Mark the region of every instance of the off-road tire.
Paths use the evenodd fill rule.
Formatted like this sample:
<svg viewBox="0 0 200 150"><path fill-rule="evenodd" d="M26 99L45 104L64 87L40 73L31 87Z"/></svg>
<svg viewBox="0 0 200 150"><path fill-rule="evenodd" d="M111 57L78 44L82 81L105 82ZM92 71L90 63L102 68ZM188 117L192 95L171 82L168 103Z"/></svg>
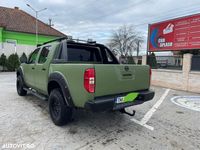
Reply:
<svg viewBox="0 0 200 150"><path fill-rule="evenodd" d="M49 111L51 118L55 125L60 126L62 126L66 124L70 121L71 121L72 115L72 108L71 108L66 104L61 91L59 88L55 88L57 89L53 89L50 93L49 100Z"/></svg>
<svg viewBox="0 0 200 150"><path fill-rule="evenodd" d="M27 91L25 90L24 89L24 84L21 76L19 75L18 74L16 84L17 92L19 96L23 96L27 95Z"/></svg>

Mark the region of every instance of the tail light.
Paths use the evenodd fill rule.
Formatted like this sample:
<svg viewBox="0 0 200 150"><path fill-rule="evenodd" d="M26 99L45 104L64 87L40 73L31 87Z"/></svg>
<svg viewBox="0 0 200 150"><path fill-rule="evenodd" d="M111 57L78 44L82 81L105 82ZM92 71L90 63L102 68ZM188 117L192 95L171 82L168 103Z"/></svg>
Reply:
<svg viewBox="0 0 200 150"><path fill-rule="evenodd" d="M94 93L95 91L95 69L94 68L90 68L86 70L84 74L84 88L90 93Z"/></svg>
<svg viewBox="0 0 200 150"><path fill-rule="evenodd" d="M149 87L151 85L151 81L152 71L150 66L149 71Z"/></svg>

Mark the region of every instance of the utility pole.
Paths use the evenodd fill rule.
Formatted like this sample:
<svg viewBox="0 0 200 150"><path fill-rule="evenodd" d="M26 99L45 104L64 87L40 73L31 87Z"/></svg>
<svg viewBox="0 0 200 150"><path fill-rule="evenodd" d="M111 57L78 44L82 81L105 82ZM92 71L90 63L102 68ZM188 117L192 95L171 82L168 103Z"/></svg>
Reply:
<svg viewBox="0 0 200 150"><path fill-rule="evenodd" d="M51 27L55 25L52 23L52 18L49 18L49 23L47 24Z"/></svg>
<svg viewBox="0 0 200 150"><path fill-rule="evenodd" d="M147 45L146 58L146 64L148 64L148 56L149 52L148 54L149 50L149 46L150 34L150 24L148 24L148 30L147 41Z"/></svg>
<svg viewBox="0 0 200 150"><path fill-rule="evenodd" d="M52 24L52 20L53 19L49 18L49 25L51 28Z"/></svg>
<svg viewBox="0 0 200 150"><path fill-rule="evenodd" d="M137 44L137 58L139 56L139 52L140 42L138 39Z"/></svg>
<svg viewBox="0 0 200 150"><path fill-rule="evenodd" d="M38 13L47 9L48 8L44 8L39 10L34 9L31 5L27 4L25 4L35 12L36 20L35 19L36 23L35 21L36 27L36 46L38 43Z"/></svg>

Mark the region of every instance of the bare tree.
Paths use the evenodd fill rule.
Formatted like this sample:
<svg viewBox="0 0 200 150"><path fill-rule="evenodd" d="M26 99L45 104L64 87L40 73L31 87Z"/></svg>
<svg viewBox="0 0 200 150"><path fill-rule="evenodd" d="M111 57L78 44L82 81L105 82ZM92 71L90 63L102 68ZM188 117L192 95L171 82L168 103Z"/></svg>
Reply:
<svg viewBox="0 0 200 150"><path fill-rule="evenodd" d="M142 41L143 43L143 38L139 33L135 31L134 26L130 25L130 26L125 25L123 26L122 26L115 31L112 32L112 35L110 40L108 44L107 44L110 49L116 54L120 55L121 56L127 57L128 56L132 56L134 51L137 51L141 45Z"/></svg>

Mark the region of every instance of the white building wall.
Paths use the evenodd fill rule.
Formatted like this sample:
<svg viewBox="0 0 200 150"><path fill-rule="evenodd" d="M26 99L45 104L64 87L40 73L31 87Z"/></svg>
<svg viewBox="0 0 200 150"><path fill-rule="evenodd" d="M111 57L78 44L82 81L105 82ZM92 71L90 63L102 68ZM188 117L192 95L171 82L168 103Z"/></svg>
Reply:
<svg viewBox="0 0 200 150"><path fill-rule="evenodd" d="M0 56L3 52L8 58L9 55L14 53L16 52L20 57L24 51L25 52L27 56L34 50L36 49L36 46L29 45L15 44L9 43L3 42L5 43L1 43L0 46Z"/></svg>
<svg viewBox="0 0 200 150"><path fill-rule="evenodd" d="M192 54L184 54L183 61L183 68L182 70L178 70L160 69L152 69L152 77L151 84L155 86L159 86L169 88L187 91L193 92L200 93L200 71L191 71L191 68ZM143 60L146 61L145 57L143 57Z"/></svg>

